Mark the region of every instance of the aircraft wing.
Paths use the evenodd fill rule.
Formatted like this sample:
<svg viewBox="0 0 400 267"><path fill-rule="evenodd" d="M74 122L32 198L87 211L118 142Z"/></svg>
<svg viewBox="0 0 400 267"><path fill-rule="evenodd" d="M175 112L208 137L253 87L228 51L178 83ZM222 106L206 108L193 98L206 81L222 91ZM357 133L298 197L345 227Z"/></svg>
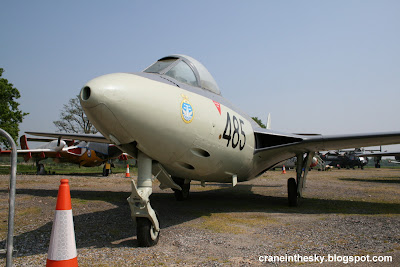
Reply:
<svg viewBox="0 0 400 267"><path fill-rule="evenodd" d="M338 135L326 135L328 136L320 135L284 135L272 133L265 131L256 131L255 134L257 142L255 153L256 154L273 149L285 148L295 154L300 153L304 153L310 151L323 151L350 148L373 146L395 144L400 144L400 132L388 132L374 133L360 134ZM267 142L262 140L267 140L272 137L277 140L274 142Z"/></svg>
<svg viewBox="0 0 400 267"><path fill-rule="evenodd" d="M0 155L2 156L11 155L12 150L1 150L1 147L0 150Z"/></svg>
<svg viewBox="0 0 400 267"><path fill-rule="evenodd" d="M274 150L282 150L283 154L289 158L299 153L304 153L312 151L323 151L349 148L373 146L383 145L398 144L400 143L400 132L387 132L360 134L338 135L317 135L311 134L309 135L283 134L260 128L254 132L256 139L256 148L254 154L263 154L264 151L268 154ZM111 143L106 138L100 135L81 134L61 133L27 132L27 134L39 136L58 138L64 138L102 143Z"/></svg>
<svg viewBox="0 0 400 267"><path fill-rule="evenodd" d="M346 135L340 135L320 136L318 139L318 136L312 137L305 139L305 143L310 143L311 147L315 146L317 149L314 151L337 150L335 149L353 148L362 147L383 145L396 144L400 143L400 132L381 132L379 133L356 134Z"/></svg>
<svg viewBox="0 0 400 267"><path fill-rule="evenodd" d="M43 159L47 157L50 158L54 158L59 157L59 151L58 151L54 149L20 149L18 150L17 151L17 156L20 157L24 157L25 161L27 161L32 158L41 159ZM6 157L10 156L12 150L8 150L4 151L0 150L0 157Z"/></svg>
<svg viewBox="0 0 400 267"><path fill-rule="evenodd" d="M111 142L104 137L100 135L86 134L81 134L61 133L55 133L35 132L25 132L28 134L36 136L50 137L57 138L64 138L78 140L93 142L102 143L109 143Z"/></svg>
<svg viewBox="0 0 400 267"><path fill-rule="evenodd" d="M278 163L282 161L300 154L321 151L335 150L349 148L372 146L383 145L396 144L400 143L400 132L367 133L367 134L333 135L305 135L283 134L263 129L258 129L254 132L256 141L254 154L255 158L254 166L257 166L256 169L263 168L266 170Z"/></svg>
<svg viewBox="0 0 400 267"><path fill-rule="evenodd" d="M39 148L37 149L21 149L17 150L18 155L19 154L32 153L43 153L52 152L56 153L61 151L59 150L48 148Z"/></svg>
<svg viewBox="0 0 400 267"><path fill-rule="evenodd" d="M400 152L380 152L378 153L369 153L357 154L357 156L362 157L368 157L385 156L400 156Z"/></svg>

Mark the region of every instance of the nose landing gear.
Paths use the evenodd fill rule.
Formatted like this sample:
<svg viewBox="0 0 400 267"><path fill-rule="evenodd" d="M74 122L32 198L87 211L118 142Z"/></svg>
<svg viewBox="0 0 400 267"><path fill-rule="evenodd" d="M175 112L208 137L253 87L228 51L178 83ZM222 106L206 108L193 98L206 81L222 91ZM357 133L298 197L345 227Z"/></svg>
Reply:
<svg viewBox="0 0 400 267"><path fill-rule="evenodd" d="M140 151L138 153L138 185L136 186L135 182L131 179L131 185L132 191L130 196L127 200L131 209L131 217L136 223L138 245L142 247L148 247L156 245L158 243L160 232L159 222L156 213L151 207L149 198L152 193L152 159Z"/></svg>

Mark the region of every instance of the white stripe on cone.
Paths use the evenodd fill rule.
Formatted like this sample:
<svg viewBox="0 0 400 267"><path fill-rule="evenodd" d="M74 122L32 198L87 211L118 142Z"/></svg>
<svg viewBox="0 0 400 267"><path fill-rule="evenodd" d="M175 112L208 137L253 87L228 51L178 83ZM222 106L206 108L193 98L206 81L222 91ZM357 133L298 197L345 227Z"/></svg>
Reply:
<svg viewBox="0 0 400 267"><path fill-rule="evenodd" d="M52 230L49 248L48 255L48 259L56 261L67 260L77 257L73 219L72 210L55 210L55 217L53 225Z"/></svg>

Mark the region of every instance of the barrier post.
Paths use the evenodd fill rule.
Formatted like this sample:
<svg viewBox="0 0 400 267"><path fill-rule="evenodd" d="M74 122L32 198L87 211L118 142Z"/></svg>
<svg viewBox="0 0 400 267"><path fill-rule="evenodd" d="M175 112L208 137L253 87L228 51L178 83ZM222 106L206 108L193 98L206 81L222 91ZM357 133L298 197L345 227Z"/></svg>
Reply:
<svg viewBox="0 0 400 267"><path fill-rule="evenodd" d="M14 223L15 207L16 185L16 181L17 159L17 150L15 142L12 138L7 132L0 128L0 134L6 138L12 149L11 156L11 169L10 178L9 205L8 228L8 232L6 244L6 267L11 267L13 259L13 249L14 249L13 245Z"/></svg>

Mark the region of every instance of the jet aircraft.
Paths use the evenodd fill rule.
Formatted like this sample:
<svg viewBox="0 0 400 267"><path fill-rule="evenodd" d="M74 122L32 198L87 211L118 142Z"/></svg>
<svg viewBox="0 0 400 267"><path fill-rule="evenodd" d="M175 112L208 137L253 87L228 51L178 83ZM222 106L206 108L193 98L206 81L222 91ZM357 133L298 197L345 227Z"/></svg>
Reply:
<svg viewBox="0 0 400 267"><path fill-rule="evenodd" d="M51 157L56 162L65 162L77 164L84 167L90 167L99 166L115 158L122 157L121 159L127 159L127 155L122 155L123 152L118 148L113 145L91 142L80 142L76 143L72 140L61 140L29 138L24 135L20 137L21 150L17 150L18 156L23 156L26 162L32 159L35 160L37 169L37 174L45 174L46 172L44 166L40 161ZM28 141L45 142L45 144L31 150L28 146ZM104 166L103 171L103 175L108 176L110 169ZM1 151L2 156L10 154L10 151Z"/></svg>
<svg viewBox="0 0 400 267"><path fill-rule="evenodd" d="M160 188L172 188L178 201L188 197L191 181L231 183L234 187L238 182L246 181L255 178L282 161L292 157L297 157L296 178L288 179L288 198L290 206L296 206L303 195L308 169L316 151L325 151L337 149L400 143L400 132L374 133L330 136L316 135L289 134L261 128L247 115L225 99L213 77L199 61L184 55L172 55L160 59L140 73L116 73L104 75L91 80L81 89L80 96L81 105L90 121L102 133L103 137L86 135L34 133L38 135L70 138L98 142L112 143L125 152L137 158L138 170L137 185L132 179L131 184L132 191L128 201L130 205L132 217L136 222L138 246L153 246L159 241L160 227L156 213L151 206L149 197L152 193L152 174L160 181Z"/></svg>

